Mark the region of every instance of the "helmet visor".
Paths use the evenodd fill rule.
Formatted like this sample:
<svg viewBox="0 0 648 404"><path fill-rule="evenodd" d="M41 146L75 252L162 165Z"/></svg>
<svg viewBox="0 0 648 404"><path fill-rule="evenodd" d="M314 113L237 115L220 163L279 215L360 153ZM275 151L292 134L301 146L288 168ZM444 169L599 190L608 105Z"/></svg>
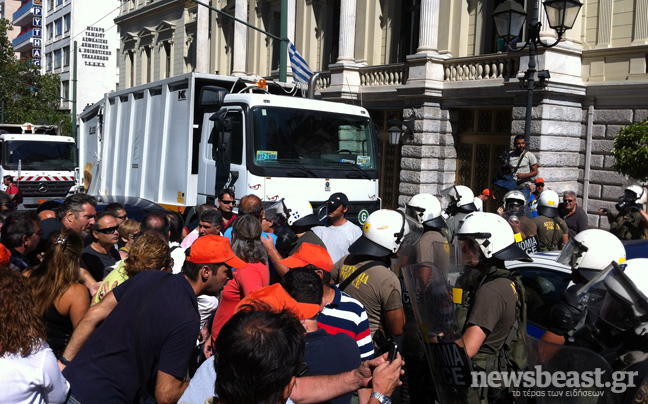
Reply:
<svg viewBox="0 0 648 404"><path fill-rule="evenodd" d="M635 315L632 308L632 304L619 297L614 293L608 292L605 297L601 306L600 315L599 313L600 318L609 324L622 331L630 329L635 321Z"/></svg>
<svg viewBox="0 0 648 404"><path fill-rule="evenodd" d="M476 267L479 263L483 255L481 248L476 240L472 237L464 236L459 236L455 248L455 259L457 265L471 267Z"/></svg>
<svg viewBox="0 0 648 404"><path fill-rule="evenodd" d="M405 214L407 217L412 219L418 223L423 223L424 216L425 212L425 208L406 205L405 210Z"/></svg>
<svg viewBox="0 0 648 404"><path fill-rule="evenodd" d="M588 250L588 248L580 242L573 238L572 238L568 243L563 249L561 253L557 259L557 262L571 267L573 269L577 269L584 257Z"/></svg>

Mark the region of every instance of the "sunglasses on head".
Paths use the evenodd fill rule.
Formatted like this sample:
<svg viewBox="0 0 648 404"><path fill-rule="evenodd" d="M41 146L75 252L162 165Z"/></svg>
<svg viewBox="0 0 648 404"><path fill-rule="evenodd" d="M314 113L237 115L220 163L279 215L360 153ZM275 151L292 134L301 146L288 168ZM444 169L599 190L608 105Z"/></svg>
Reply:
<svg viewBox="0 0 648 404"><path fill-rule="evenodd" d="M94 231L96 231L103 234L108 234L113 233L118 230L119 227L117 226L113 226L115 227L110 227L101 229L97 229Z"/></svg>

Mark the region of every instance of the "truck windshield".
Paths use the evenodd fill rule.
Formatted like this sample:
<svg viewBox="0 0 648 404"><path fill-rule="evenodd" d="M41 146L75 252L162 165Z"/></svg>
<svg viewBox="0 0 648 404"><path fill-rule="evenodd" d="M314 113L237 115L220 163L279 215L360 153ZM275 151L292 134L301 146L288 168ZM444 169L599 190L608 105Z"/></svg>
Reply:
<svg viewBox="0 0 648 404"><path fill-rule="evenodd" d="M252 109L254 163L259 166L272 167L289 167L297 165L310 169L324 168L329 169L335 168L348 169L353 165L353 169L369 170L376 169L375 143L369 118L358 116L319 111L272 107L258 107Z"/></svg>
<svg viewBox="0 0 648 404"><path fill-rule="evenodd" d="M2 148L2 165L4 169L11 170L17 170L20 161L22 170L62 170L71 171L75 169L77 164L76 145L72 143L40 141L4 141Z"/></svg>

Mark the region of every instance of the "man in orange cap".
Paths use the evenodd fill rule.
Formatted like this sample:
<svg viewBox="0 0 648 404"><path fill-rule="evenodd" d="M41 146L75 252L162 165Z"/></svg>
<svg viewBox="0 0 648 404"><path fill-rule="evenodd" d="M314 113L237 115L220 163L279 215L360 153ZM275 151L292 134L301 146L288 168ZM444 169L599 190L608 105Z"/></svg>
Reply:
<svg viewBox="0 0 648 404"><path fill-rule="evenodd" d="M388 398L399 383L401 361L400 357L392 362L385 362L385 357L363 362L357 368L341 373L335 370L331 376L318 376L317 370L325 359L314 357L309 358L308 346L316 342L308 340L320 336L308 331L316 327L314 319L322 306L313 302L322 301L322 289L317 278L307 269L296 269L292 276L287 274L286 286L291 294L280 284L275 284L250 293L237 305L237 311L224 326L217 339L215 353L199 368L185 393L179 400L180 404L203 402L214 393L214 387L221 403L260 402L285 403L289 396L296 402L339 402L334 399L366 386L370 375L372 384L370 391L371 396ZM355 345L348 337L347 348L357 352ZM245 379L235 376L243 374L251 379ZM298 319L302 326L294 325ZM341 335L335 341L347 336Z"/></svg>
<svg viewBox="0 0 648 404"><path fill-rule="evenodd" d="M484 189L481 193L481 194L476 197L474 202L477 207L478 211L483 211L483 204L487 202L490 199L495 199L495 197L490 189Z"/></svg>
<svg viewBox="0 0 648 404"><path fill-rule="evenodd" d="M288 268L306 267L314 270L321 277L324 288L324 296L325 304L324 308L318 317L318 326L331 334L344 333L354 338L360 350L362 360L372 359L374 354L368 318L365 307L358 300L339 290L331 281L331 274L333 263L326 249L320 246L304 242L294 254L280 262Z"/></svg>
<svg viewBox="0 0 648 404"><path fill-rule="evenodd" d="M233 254L228 238L213 235L207 235L196 240L190 249L181 273L175 275L162 271L145 271L123 283L108 293L99 304L92 306L79 323L60 361L60 365L71 387L71 402L92 403L100 396L102 402L113 403L133 402L148 398L148 383L156 379L155 392L150 392L160 403L177 402L188 383L184 381L190 357L198 335L200 323L196 296L201 295L218 295L232 276L231 268L242 268L247 265Z"/></svg>

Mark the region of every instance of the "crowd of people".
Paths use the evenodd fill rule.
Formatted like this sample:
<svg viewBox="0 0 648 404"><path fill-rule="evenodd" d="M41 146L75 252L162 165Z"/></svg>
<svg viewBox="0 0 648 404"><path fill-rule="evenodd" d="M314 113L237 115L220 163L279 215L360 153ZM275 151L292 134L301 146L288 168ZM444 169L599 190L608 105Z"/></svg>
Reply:
<svg viewBox="0 0 648 404"><path fill-rule="evenodd" d="M537 251L566 250L566 263L573 267L575 281L585 282L612 261L622 262L626 257L607 241L609 257L587 260L587 246L604 230L588 230L587 217L571 191L563 192L562 199L537 176L537 162L516 138L517 152L507 157L516 166L518 187L506 193L496 214L482 212L485 203L497 202L491 189L483 190L477 198L467 186L457 185L444 192L442 200L428 193L413 196L402 210L381 209L371 214L361 228L347 219L350 202L343 192L329 196L321 221L306 198L285 198L268 206L254 194L237 198L232 190L221 191L215 204L201 204L194 220L187 223L176 211L148 211L140 223L128 217L125 206L113 202L98 214L95 198L84 194L71 195L54 211L15 211L2 218L0 258L0 380L11 380L12 388L0 390L0 402L119 403L138 401L148 403L252 403L317 402L350 403L355 394L360 404L389 404L403 393L413 402L433 402L442 392L431 393L414 311L394 265L433 264L447 281L455 251L458 265L473 269L482 282L472 283L461 277L456 286L465 292L454 302L463 314L457 318L461 333L456 340L477 367L488 372L511 367L509 355L520 335L525 291L520 279L505 267L506 260L529 260L529 240ZM614 235L621 239L640 235L648 217L641 206L644 189L633 186L627 188L617 216L607 213ZM549 329L546 340L565 344L572 334L564 326ZM510 393L503 391L471 392L485 403ZM406 361L410 382L406 393L399 388ZM558 324L566 308L552 312ZM434 276L428 272L421 281L429 284Z"/></svg>

